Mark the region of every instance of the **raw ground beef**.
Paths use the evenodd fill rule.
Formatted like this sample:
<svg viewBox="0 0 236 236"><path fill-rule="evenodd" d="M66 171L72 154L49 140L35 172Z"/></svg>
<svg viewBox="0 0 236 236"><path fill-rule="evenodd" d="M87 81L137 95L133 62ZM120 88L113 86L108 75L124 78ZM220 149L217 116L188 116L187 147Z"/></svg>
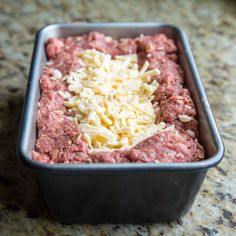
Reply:
<svg viewBox="0 0 236 236"><path fill-rule="evenodd" d="M49 163L95 163L104 162L111 163L134 162L190 162L204 160L204 152L203 148L198 141L198 125L195 107L188 90L184 84L184 74L178 62L178 53L177 48L173 40L169 39L164 34L159 34L152 36L141 36L134 39L126 38L116 40L97 32L91 32L78 37L56 38L49 39L46 44L46 52L47 56L50 61L44 68L43 73L40 79L41 97L39 104L37 121L38 135L36 142L35 149L32 153L33 159L37 161ZM162 74L155 77L159 85L154 94L153 103L158 102L160 109L157 113L157 121L164 121L168 126L175 125L176 130L160 132L141 142L131 149L126 150L100 151L90 155L88 144L82 138L79 126L74 120L68 112L64 105L64 99L58 94L58 90L67 91L67 87L64 81L57 79L53 80L49 77L53 76L53 69L57 69L62 72L62 76L67 74L71 71L81 67L77 59L77 55L80 51L92 48L110 54L113 56L118 55L137 53L139 60L140 68L146 60L150 63L149 69L158 68ZM192 119L186 123L179 120L179 115L186 115Z"/></svg>

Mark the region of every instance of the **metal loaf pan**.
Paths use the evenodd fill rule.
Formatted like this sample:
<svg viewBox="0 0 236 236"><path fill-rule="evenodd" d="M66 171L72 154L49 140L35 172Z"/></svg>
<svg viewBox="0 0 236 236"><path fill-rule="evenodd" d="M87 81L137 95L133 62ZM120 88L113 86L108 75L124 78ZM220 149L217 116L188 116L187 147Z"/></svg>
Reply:
<svg viewBox="0 0 236 236"><path fill-rule="evenodd" d="M29 77L18 142L17 152L20 160L32 173L35 178L43 199L52 216L63 223L100 223L153 222L174 220L183 216L190 208L202 184L208 169L220 162L224 153L224 147L216 125L200 78L190 48L187 38L184 32L175 26L156 23L57 23L45 27L38 31L36 39ZM46 58L44 46L49 37L63 37L87 33L93 30L103 32L115 38L124 37L135 37L141 34L150 35L158 33L163 33L177 42L179 53L180 63L185 73L186 84L194 100L198 115L200 134L200 142L205 148L207 159L199 162L189 163L153 163L99 164L46 164L33 161L31 157L31 152L34 148L36 137L36 124L37 104L40 98L39 79Z"/></svg>

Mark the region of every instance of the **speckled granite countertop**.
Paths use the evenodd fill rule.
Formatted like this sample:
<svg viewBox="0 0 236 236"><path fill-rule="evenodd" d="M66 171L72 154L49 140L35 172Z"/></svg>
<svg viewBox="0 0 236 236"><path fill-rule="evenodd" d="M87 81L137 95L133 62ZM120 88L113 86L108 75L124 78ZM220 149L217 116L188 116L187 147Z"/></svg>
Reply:
<svg viewBox="0 0 236 236"><path fill-rule="evenodd" d="M157 1L153 0L139 1L95 1L57 1L37 0L33 1L27 0L18 1L2 0L0 4L0 23L1 27L0 40L0 144L1 151L0 160L0 235L103 235L135 235L139 236L160 235L236 235L236 114L236 1L187 1L183 0L173 1ZM93 21L159 21L173 23L185 30L188 34L193 51L216 119L224 141L226 149L225 157L219 166L210 170L199 194L190 212L182 219L178 221L164 224L126 225L62 225L51 220L41 203L36 187L30 175L16 162L15 147L19 123L33 46L35 30L46 24L59 21L70 21L78 18L82 20Z"/></svg>

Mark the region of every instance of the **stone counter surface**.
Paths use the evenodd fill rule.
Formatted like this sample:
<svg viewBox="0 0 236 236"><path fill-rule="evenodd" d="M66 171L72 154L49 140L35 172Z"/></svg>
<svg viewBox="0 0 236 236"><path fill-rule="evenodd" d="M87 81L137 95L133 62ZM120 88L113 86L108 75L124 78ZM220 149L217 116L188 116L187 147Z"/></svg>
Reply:
<svg viewBox="0 0 236 236"><path fill-rule="evenodd" d="M57 1L37 0L33 1L27 0L0 0L0 128L0 235L44 235L48 236L59 235L93 235L110 236L129 235L133 236L164 235L236 235L236 97L236 2L227 0L209 1L188 1L182 0L174 1L170 0L166 1L151 0L141 1L94 1ZM209 170L207 177L195 202L189 213L180 220L168 223L134 225L130 224L122 225L63 225L52 220L42 205L35 185L30 174L17 162L15 152L16 141L32 51L35 33L37 29L48 23L76 20L75 19L91 21L161 21L175 24L187 32L200 73L208 95L210 103L224 141L226 149L224 160L218 166Z"/></svg>

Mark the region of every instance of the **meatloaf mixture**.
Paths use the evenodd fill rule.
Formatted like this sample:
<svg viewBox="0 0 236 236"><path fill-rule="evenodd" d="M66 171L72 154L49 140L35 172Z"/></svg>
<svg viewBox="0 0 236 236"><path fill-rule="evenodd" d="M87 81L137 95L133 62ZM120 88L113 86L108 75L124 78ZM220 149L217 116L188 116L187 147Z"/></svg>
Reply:
<svg viewBox="0 0 236 236"><path fill-rule="evenodd" d="M33 159L40 162L53 163L102 163L145 162L194 162L204 159L204 151L198 140L199 133L195 107L188 90L185 85L184 74L179 64L178 55L178 50L174 41L161 34L149 36L141 35L135 39L127 38L115 39L98 32L91 32L82 36L61 38L50 38L46 43L45 48L48 61L45 65L40 79L41 97L38 106L37 129L37 138L35 148L32 152Z"/></svg>

